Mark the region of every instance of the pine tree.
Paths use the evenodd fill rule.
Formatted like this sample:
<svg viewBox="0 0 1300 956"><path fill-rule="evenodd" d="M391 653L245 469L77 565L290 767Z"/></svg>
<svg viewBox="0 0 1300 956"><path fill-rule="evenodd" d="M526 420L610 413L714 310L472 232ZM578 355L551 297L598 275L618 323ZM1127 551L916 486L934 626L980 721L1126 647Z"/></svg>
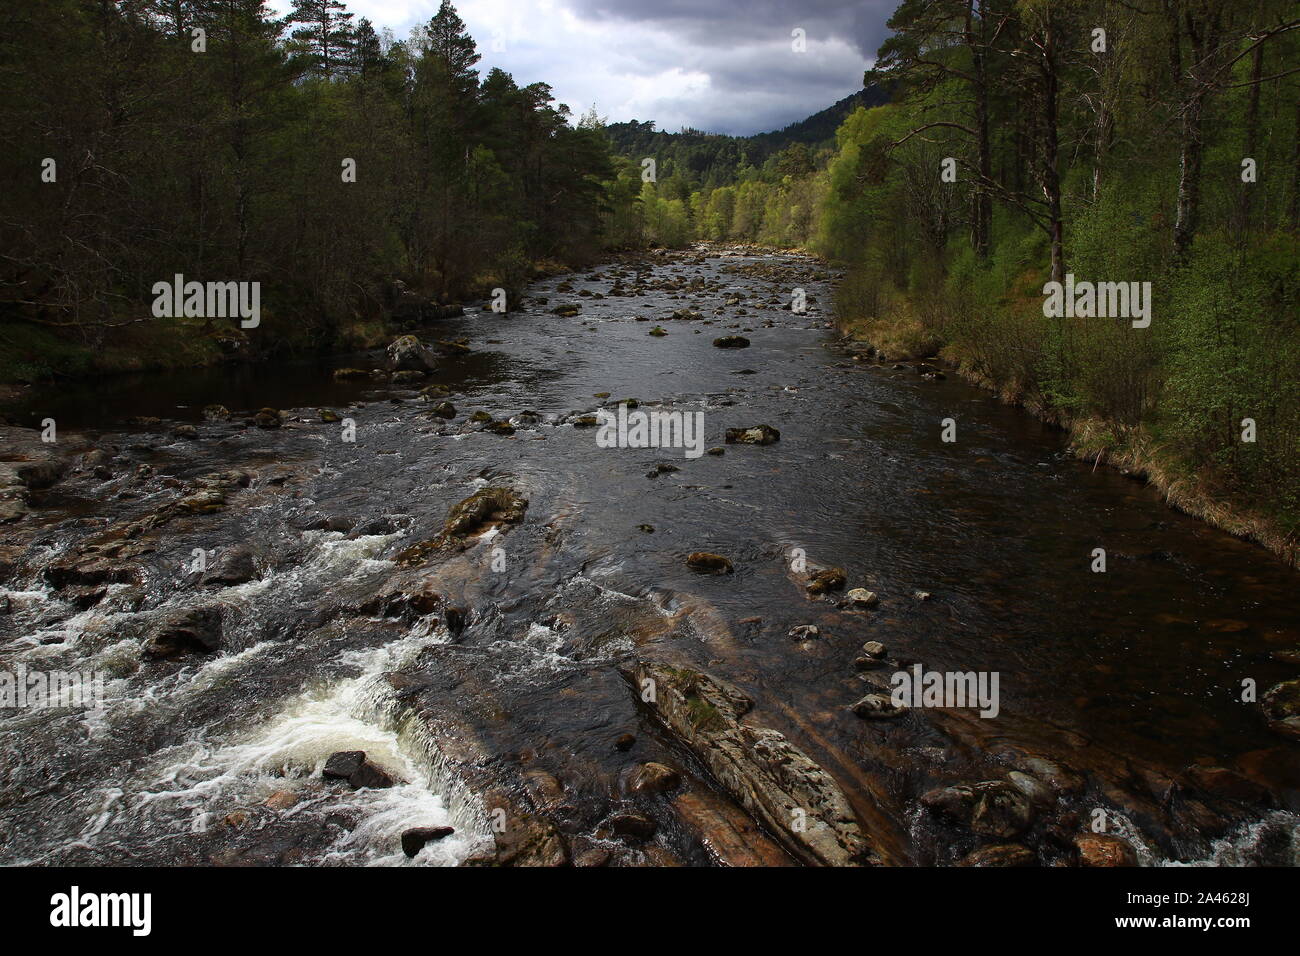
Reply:
<svg viewBox="0 0 1300 956"><path fill-rule="evenodd" d="M293 0L293 8L285 22L304 24L292 33L292 39L305 48L313 71L327 80L347 69L355 42L355 36L350 22L355 14L348 12L342 0Z"/></svg>

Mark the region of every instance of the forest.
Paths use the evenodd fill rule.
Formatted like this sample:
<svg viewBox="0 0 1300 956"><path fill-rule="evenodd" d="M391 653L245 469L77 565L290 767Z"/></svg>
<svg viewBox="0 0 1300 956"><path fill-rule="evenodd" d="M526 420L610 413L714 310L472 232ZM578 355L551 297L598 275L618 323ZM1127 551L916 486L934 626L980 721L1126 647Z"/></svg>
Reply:
<svg viewBox="0 0 1300 956"><path fill-rule="evenodd" d="M972 378L1072 429L1078 451L1152 475L1179 505L1292 553L1300 525L1300 333L1297 329L1297 224L1300 220L1300 23L1293 3L1222 4L1211 0L904 0L861 91L786 129L747 137L657 129L653 121L605 122L594 107L575 117L541 81L522 87L499 68L480 76L475 42L449 2L404 40L347 11L341 0L299 0L283 22L258 0L56 0L15 10L18 25L0 40L0 71L14 94L0 106L0 161L10 197L0 228L0 380L10 382L210 360L246 348L240 330L221 324L147 324L151 284L178 274L261 282L264 322L259 353L371 346L383 339L396 285L449 304L502 287L513 298L531 277L624 251L710 240L812 250L848 270L837 295L841 326L897 358L942 354ZM1044 318L1043 283L1071 275L1082 281L1152 283L1154 320L1145 330L1093 318Z"/></svg>
<svg viewBox="0 0 1300 956"><path fill-rule="evenodd" d="M341 0L297 0L286 22L259 0L129 0L121 3L52 0L15 7L0 43L0 77L9 93L0 104L0 169L8 200L0 226L0 380L9 381L188 362L246 347L238 328L148 323L152 285L175 275L261 284L263 315L257 347L268 351L369 345L379 340L395 280L446 303L499 286L514 295L539 263L570 264L588 260L601 249L606 182L614 174L608 147L598 131L573 119L544 82L521 87L503 70L478 75L476 46L450 2L403 41L348 12Z"/></svg>

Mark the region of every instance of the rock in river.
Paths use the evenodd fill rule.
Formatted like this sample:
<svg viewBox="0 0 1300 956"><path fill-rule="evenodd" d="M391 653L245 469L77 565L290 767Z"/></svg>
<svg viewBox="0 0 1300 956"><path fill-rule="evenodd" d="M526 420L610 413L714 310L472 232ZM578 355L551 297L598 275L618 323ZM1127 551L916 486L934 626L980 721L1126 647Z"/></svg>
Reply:
<svg viewBox="0 0 1300 956"><path fill-rule="evenodd" d="M732 573L733 567L731 560L724 556L709 552L694 552L687 556L687 564L691 569L701 573L718 574L725 574Z"/></svg>
<svg viewBox="0 0 1300 956"><path fill-rule="evenodd" d="M1278 733L1294 738L1300 739L1300 678L1276 684L1267 691L1261 701L1261 708L1268 722L1269 728Z"/></svg>
<svg viewBox="0 0 1300 956"><path fill-rule="evenodd" d="M395 371L407 370L422 371L431 371L437 367L437 355L413 335L403 335L394 340L387 348L387 355L390 368Z"/></svg>
<svg viewBox="0 0 1300 956"><path fill-rule="evenodd" d="M222 616L218 607L198 607L174 613L164 618L148 638L142 651L142 656L147 659L171 659L190 653L209 654L219 648L222 638Z"/></svg>
<svg viewBox="0 0 1300 956"><path fill-rule="evenodd" d="M816 571L811 577L807 586L808 593L816 595L824 594L834 590L839 590L845 587L848 578L843 568L826 568Z"/></svg>
<svg viewBox="0 0 1300 956"><path fill-rule="evenodd" d="M401 843L404 854L409 858L414 858L427 843L446 838L455 832L453 827L447 826L437 827L419 827L408 829L401 834Z"/></svg>
<svg viewBox="0 0 1300 956"><path fill-rule="evenodd" d="M730 444L768 445L780 440L780 432L775 428L766 424L746 428L737 428L727 429L725 433L725 443Z"/></svg>

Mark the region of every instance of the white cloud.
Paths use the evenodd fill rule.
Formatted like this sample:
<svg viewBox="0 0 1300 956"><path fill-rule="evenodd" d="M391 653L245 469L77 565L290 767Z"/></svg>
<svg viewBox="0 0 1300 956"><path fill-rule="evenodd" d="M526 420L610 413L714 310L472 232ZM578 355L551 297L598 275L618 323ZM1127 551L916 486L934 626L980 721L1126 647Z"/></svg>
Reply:
<svg viewBox="0 0 1300 956"><path fill-rule="evenodd" d="M479 46L481 72L499 66L523 85L540 81L551 85L557 99L579 114L592 105L611 121L655 120L660 129L675 130L685 125L716 132L749 133L780 127L815 112L859 88L866 59L861 52L861 15L841 23L840 13L809 14L806 1L760 5L752 11L726 0L712 10L703 2L676 5L632 4L615 13L616 3L604 3L590 12L583 11L584 0L463 0L456 9ZM401 38L437 13L438 0L350 0L348 9ZM791 24L807 23L807 52L791 50ZM290 0L272 0L271 5L284 13Z"/></svg>

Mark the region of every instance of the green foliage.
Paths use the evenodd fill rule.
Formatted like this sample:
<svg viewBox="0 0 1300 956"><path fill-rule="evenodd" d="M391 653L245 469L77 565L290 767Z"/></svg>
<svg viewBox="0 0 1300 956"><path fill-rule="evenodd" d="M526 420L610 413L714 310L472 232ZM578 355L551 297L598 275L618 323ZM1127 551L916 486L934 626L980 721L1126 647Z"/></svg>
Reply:
<svg viewBox="0 0 1300 956"><path fill-rule="evenodd" d="M1086 441L1098 451L1139 452L1138 459L1273 519L1282 539L1300 530L1300 289L1297 98L1300 79L1288 69L1300 50L1300 31L1286 28L1286 4L1235 5L1191 4L1172 22L1156 0L1140 0L1108 23L1111 47L1106 56L1091 53L1089 28L1103 13L1096 3L1030 4L988 0L978 10L1001 25L994 41L961 0L903 0L869 79L890 84L890 105L851 113L838 130L811 247L848 267L836 296L841 322L884 339L917 338L916 323L945 344L946 354L986 383L1061 418L1088 422ZM1128 317L1047 319L1042 312L1044 283L1051 277L1053 189L1059 202L1059 262L1078 281L1151 283L1151 328L1133 328ZM973 241L979 189L978 102L989 110L990 226L986 251ZM952 195L937 186L940 157L955 157L959 171ZM1243 157L1255 160L1257 180L1242 182ZM1255 441L1243 441L1246 418L1255 422ZM1182 66L1170 71L1170 46L1178 48Z"/></svg>
<svg viewBox="0 0 1300 956"><path fill-rule="evenodd" d="M448 300L482 292L488 280L518 292L533 261L586 262L601 249L615 172L606 138L600 128L575 127L542 82L521 87L499 69L480 79L474 42L448 1L405 43L381 37L366 19L354 25L340 0L295 0L288 21L277 20L263 0L188 0L182 3L111 4L90 0L52 0L18 6L0 38L0 172L6 184L6 213L0 220L0 333L21 324L38 325L78 349L125 337L150 311L153 284L179 273L196 281L260 281L265 320L256 340L262 349L314 347L349 338L349 328L382 319L391 278ZM69 357L51 348L49 367L68 371ZM40 180L46 157L58 163L55 182ZM206 50L192 49L194 27L206 30ZM344 159L355 161L356 181L345 181Z"/></svg>

